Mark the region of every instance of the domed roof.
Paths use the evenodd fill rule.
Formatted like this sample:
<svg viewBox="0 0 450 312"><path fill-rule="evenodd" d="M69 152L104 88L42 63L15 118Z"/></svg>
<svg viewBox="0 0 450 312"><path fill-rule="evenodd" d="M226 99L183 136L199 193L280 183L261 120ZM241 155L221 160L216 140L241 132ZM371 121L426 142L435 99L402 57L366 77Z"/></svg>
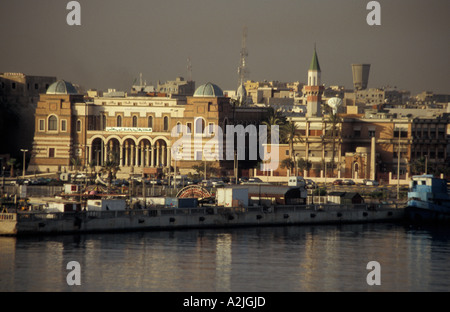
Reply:
<svg viewBox="0 0 450 312"><path fill-rule="evenodd" d="M246 102L247 94L245 86L242 84L238 87L237 94L237 98L238 100L241 104Z"/></svg>
<svg viewBox="0 0 450 312"><path fill-rule="evenodd" d="M223 92L221 88L216 85L212 83L208 82L208 83L202 85L197 88L193 96L196 97L224 97Z"/></svg>
<svg viewBox="0 0 450 312"><path fill-rule="evenodd" d="M72 84L63 80L58 80L49 86L47 90L46 94L79 94L78 92Z"/></svg>

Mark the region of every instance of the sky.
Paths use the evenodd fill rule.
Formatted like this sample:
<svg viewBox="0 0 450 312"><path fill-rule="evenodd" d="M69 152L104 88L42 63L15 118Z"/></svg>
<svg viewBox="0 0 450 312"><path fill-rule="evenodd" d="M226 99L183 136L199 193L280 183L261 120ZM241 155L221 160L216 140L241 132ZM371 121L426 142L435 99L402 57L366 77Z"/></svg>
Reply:
<svg viewBox="0 0 450 312"><path fill-rule="evenodd" d="M188 77L188 57L192 67L192 77L197 86L211 81L225 90L236 90L238 86L238 73L243 27L247 26L247 41L249 80L266 81L305 82L315 44L320 63L322 82L325 86L336 85L353 88L351 67L353 63L371 63L368 87L375 88L390 86L409 91L414 95L423 91L432 91L436 93L450 93L450 0L380 0L381 14L381 25L369 26L365 19L371 11L366 8L369 0L122 0L79 0L81 11L81 26L69 26L65 20L71 10L65 9L69 0L0 0L0 72L21 72L28 75L52 76L80 85L85 89L106 90L112 88L128 92L140 72L148 85L175 79L179 76Z"/></svg>

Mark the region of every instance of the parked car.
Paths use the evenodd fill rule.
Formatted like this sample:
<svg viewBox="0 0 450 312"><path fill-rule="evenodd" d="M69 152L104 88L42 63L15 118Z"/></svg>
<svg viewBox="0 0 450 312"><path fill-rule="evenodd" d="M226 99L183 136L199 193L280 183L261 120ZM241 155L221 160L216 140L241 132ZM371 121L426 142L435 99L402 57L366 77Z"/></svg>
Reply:
<svg viewBox="0 0 450 312"><path fill-rule="evenodd" d="M379 186L377 185L379 185L378 181L374 180L366 180L365 185Z"/></svg>
<svg viewBox="0 0 450 312"><path fill-rule="evenodd" d="M343 185L343 181L339 179L335 180L334 180L332 184L335 185Z"/></svg>
<svg viewBox="0 0 450 312"><path fill-rule="evenodd" d="M308 189L315 189L317 188L317 184L314 181L310 179L306 179L306 183L305 188Z"/></svg>
<svg viewBox="0 0 450 312"><path fill-rule="evenodd" d="M347 179L343 180L343 185L355 185L355 182L351 179Z"/></svg>
<svg viewBox="0 0 450 312"><path fill-rule="evenodd" d="M151 179L149 182L150 184L155 185L162 185L162 181L159 179Z"/></svg>

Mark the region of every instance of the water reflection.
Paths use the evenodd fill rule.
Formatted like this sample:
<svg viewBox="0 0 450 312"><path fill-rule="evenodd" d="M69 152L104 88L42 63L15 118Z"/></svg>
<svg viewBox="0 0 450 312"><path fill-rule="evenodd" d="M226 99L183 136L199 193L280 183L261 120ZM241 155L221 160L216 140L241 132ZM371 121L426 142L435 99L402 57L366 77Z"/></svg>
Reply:
<svg viewBox="0 0 450 312"><path fill-rule="evenodd" d="M23 238L0 237L0 291L229 291L269 291L282 292L305 291L446 291L450 289L448 262L450 258L449 229L417 229L391 224L362 224L335 226L301 226L207 230L197 230L63 236L57 237ZM381 264L381 286L370 286L366 284L367 263L374 260ZM69 261L79 261L81 268L81 286L67 286L66 279L68 272L66 266Z"/></svg>

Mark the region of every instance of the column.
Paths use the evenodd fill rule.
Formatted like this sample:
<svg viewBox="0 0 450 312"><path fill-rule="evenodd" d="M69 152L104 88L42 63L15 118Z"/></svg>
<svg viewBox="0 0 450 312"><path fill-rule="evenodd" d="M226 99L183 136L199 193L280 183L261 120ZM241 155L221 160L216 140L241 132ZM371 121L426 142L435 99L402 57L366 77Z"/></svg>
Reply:
<svg viewBox="0 0 450 312"><path fill-rule="evenodd" d="M122 168L123 164L123 146L121 143L120 148L120 154L119 158L120 156L119 164Z"/></svg>
<svg viewBox="0 0 450 312"><path fill-rule="evenodd" d="M146 145L146 152L147 156L146 158L146 162L145 166L148 167L150 166L150 147L151 149L150 145Z"/></svg>
<svg viewBox="0 0 450 312"><path fill-rule="evenodd" d="M128 146L129 148L129 145L127 141L125 144L125 161L124 166L128 166L129 151Z"/></svg>
<svg viewBox="0 0 450 312"><path fill-rule="evenodd" d="M130 146L130 166L134 166L135 164L134 165L135 151L135 146L136 145L132 144Z"/></svg>
<svg viewBox="0 0 450 312"><path fill-rule="evenodd" d="M159 156L160 152L160 148L159 144L157 144L156 151L156 167L159 167L160 161L159 163L160 154Z"/></svg>
<svg viewBox="0 0 450 312"><path fill-rule="evenodd" d="M141 142L141 160L140 165L141 167L145 167L145 160L144 156L145 148L144 142Z"/></svg>
<svg viewBox="0 0 450 312"><path fill-rule="evenodd" d="M170 167L171 161L171 147L167 147L166 150L167 155L166 162L166 166L169 167Z"/></svg>
<svg viewBox="0 0 450 312"><path fill-rule="evenodd" d="M155 167L155 148L153 144L151 147L151 167Z"/></svg>
<svg viewBox="0 0 450 312"><path fill-rule="evenodd" d="M139 166L139 146L137 143L135 146L135 161L134 165L137 166Z"/></svg>

